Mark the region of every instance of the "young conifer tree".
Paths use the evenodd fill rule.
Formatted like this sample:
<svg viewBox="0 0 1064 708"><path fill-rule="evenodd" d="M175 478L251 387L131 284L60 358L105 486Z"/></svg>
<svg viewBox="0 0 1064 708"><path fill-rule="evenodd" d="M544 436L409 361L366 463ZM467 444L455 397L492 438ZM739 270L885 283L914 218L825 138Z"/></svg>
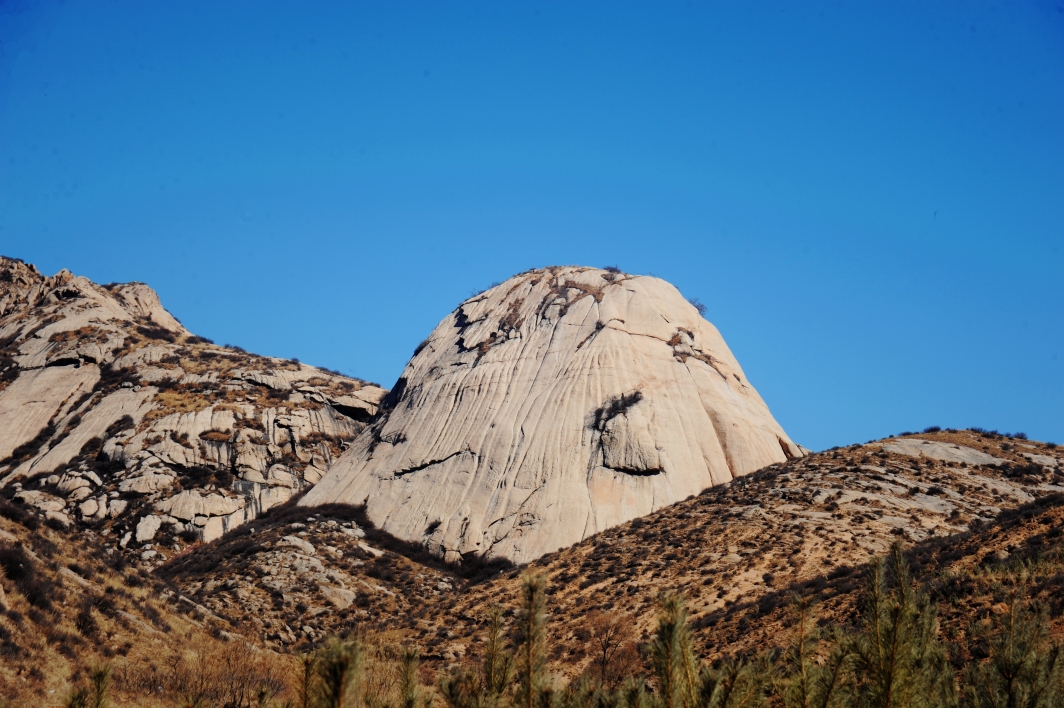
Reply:
<svg viewBox="0 0 1064 708"><path fill-rule="evenodd" d="M635 677L629 677L622 685L620 689L614 695L616 696L615 705L618 708L650 708L650 695L647 689L645 681L641 678Z"/></svg>
<svg viewBox="0 0 1064 708"><path fill-rule="evenodd" d="M317 663L318 685L318 705L322 708L354 708L361 703L361 678L363 659L363 649L357 641L344 641L333 637L319 652Z"/></svg>
<svg viewBox="0 0 1064 708"><path fill-rule="evenodd" d="M718 668L705 667L702 671L696 697L696 708L754 708L764 704L764 687L772 670L771 663L763 656L752 662L741 660L724 661Z"/></svg>
<svg viewBox="0 0 1064 708"><path fill-rule="evenodd" d="M546 577L543 573L526 574L522 577L521 596L521 607L517 614L516 631L518 684L515 700L516 708L543 708L543 704L548 697L549 689L546 667L546 630L545 623Z"/></svg>
<svg viewBox="0 0 1064 708"><path fill-rule="evenodd" d="M819 635L816 629L811 604L806 600L795 600L793 607L795 618L795 640L793 646L782 656L781 669L774 682L775 691L786 708L832 708L846 706L848 697L846 692L851 662L849 644L839 632L830 641L831 649L826 659L817 660L814 656L819 644Z"/></svg>
<svg viewBox="0 0 1064 708"><path fill-rule="evenodd" d="M317 679L318 657L314 652L299 655L296 669L294 702L291 708L314 708L314 703L317 692L316 683Z"/></svg>
<svg viewBox="0 0 1064 708"><path fill-rule="evenodd" d="M422 704L419 679L420 667L420 652L415 648L404 648L400 655L400 682L401 708L421 708Z"/></svg>
<svg viewBox="0 0 1064 708"><path fill-rule="evenodd" d="M650 646L650 657L657 683L659 708L693 708L699 685L699 667L693 651L688 625L688 617L684 597L675 593L663 593L658 596L659 611L656 635Z"/></svg>
<svg viewBox="0 0 1064 708"><path fill-rule="evenodd" d="M485 699L483 708L501 708L507 704L507 698L514 672L514 657L506 648L505 627L502 608L494 604L489 611L489 628L482 670L482 683Z"/></svg>
<svg viewBox="0 0 1064 708"><path fill-rule="evenodd" d="M1044 609L1032 609L1014 589L1009 599L1006 612L995 619L989 638L989 658L983 662L970 665L965 672L965 697L970 708L1048 708L1064 705L1064 651L1059 643L1050 640L1046 613Z"/></svg>
<svg viewBox="0 0 1064 708"><path fill-rule="evenodd" d="M853 639L852 648L855 661L856 705L869 708L947 708L956 704L954 678L944 649L937 639L937 620L935 610L928 598L914 587L900 544L894 543L887 558L874 562L869 575L861 627Z"/></svg>
<svg viewBox="0 0 1064 708"><path fill-rule="evenodd" d="M90 669L89 676L90 685L89 690L89 699L88 704L89 708L107 708L110 704L110 693L112 672L112 668L108 665L95 665Z"/></svg>
<svg viewBox="0 0 1064 708"><path fill-rule="evenodd" d="M440 693L451 708L505 708L509 703L514 667L513 655L507 650L502 607L495 605L490 608L488 616L488 633L485 644L485 654L479 675L469 670L463 670L440 681Z"/></svg>
<svg viewBox="0 0 1064 708"><path fill-rule="evenodd" d="M112 670L109 665L93 665L89 671L89 685L77 688L69 696L66 702L67 708L107 708L110 704L110 694Z"/></svg>

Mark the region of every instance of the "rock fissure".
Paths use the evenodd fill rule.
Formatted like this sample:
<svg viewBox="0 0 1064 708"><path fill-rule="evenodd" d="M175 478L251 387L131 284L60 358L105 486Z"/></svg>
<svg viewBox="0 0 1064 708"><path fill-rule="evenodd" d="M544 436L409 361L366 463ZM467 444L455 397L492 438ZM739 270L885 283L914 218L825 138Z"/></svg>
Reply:
<svg viewBox="0 0 1064 708"><path fill-rule="evenodd" d="M475 459L477 455L468 450L463 450L451 454L441 458L432 460L412 467L402 469L394 472L392 477L398 478L421 471L433 466L439 465L455 457L465 454L472 455Z"/></svg>
<svg viewBox="0 0 1064 708"><path fill-rule="evenodd" d="M603 469L623 474L639 477L648 477L663 474L666 470L659 468L652 468L648 469L628 467L614 467L603 465Z"/></svg>

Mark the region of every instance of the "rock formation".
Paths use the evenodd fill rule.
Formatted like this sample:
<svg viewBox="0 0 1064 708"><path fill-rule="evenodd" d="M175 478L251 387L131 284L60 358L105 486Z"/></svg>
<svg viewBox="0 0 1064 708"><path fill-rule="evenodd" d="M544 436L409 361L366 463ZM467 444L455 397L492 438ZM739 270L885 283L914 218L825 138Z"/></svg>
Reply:
<svg viewBox="0 0 1064 708"><path fill-rule="evenodd" d="M296 362L248 354L239 348L218 346L191 334L162 307L155 292L141 283L100 286L66 271L44 278L32 265L0 257L0 496L28 505L58 525L89 524L120 540L113 545L155 555L140 545L157 539L159 531L210 541L319 480L345 444L364 428L386 391L377 386Z"/></svg>
<svg viewBox="0 0 1064 708"><path fill-rule="evenodd" d="M378 417L300 503L309 505L338 502L365 504L370 521L402 539L422 542L452 561L469 554L525 562L759 468L804 454L773 418L716 329L673 286L659 279L588 268L557 267L523 273L464 302L418 347Z"/></svg>

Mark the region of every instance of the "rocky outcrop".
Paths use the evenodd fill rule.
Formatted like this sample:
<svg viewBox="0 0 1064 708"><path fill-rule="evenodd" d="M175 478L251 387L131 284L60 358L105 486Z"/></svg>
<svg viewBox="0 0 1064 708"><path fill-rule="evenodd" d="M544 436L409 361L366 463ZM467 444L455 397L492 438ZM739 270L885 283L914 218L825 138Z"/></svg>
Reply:
<svg viewBox="0 0 1064 708"><path fill-rule="evenodd" d="M187 539L210 540L287 500L319 480L347 444L365 427L386 391L377 386L293 361L256 356L234 347L221 347L188 332L160 303L155 292L142 283L99 285L65 271L49 278L19 260L0 258L0 495L35 509L54 524L88 524L121 541L113 545L129 549L179 533Z"/></svg>
<svg viewBox="0 0 1064 708"><path fill-rule="evenodd" d="M882 445L884 450L897 454L918 457L924 457L935 460L976 465L999 465L1005 462L1001 459L967 446L938 441L915 438L900 438Z"/></svg>
<svg viewBox="0 0 1064 708"><path fill-rule="evenodd" d="M332 502L365 503L372 522L403 539L422 542L452 561L468 554L524 562L773 463L804 455L775 421L716 329L671 285L660 279L571 266L526 272L464 302L421 344L384 405L386 409L300 503L310 505Z"/></svg>

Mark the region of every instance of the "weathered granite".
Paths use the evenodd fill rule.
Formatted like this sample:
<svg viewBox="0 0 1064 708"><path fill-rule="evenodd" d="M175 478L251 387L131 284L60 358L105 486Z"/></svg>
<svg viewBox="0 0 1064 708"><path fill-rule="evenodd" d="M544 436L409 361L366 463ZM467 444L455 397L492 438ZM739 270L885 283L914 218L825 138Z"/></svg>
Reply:
<svg viewBox="0 0 1064 708"><path fill-rule="evenodd" d="M373 523L403 539L422 542L451 560L470 554L524 562L767 465L804 455L776 422L717 331L673 286L663 280L570 266L525 272L459 305L419 347L390 396L383 403L384 415L362 434L300 503L306 505L342 502L365 505Z"/></svg>

